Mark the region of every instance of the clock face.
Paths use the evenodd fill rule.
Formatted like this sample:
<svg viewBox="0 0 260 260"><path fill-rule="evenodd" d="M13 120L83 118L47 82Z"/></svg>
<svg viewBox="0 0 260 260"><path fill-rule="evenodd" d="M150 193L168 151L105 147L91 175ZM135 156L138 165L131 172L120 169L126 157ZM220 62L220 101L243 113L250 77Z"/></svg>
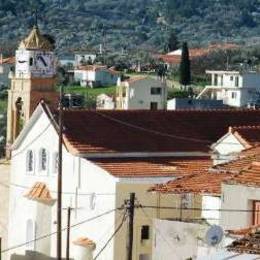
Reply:
<svg viewBox="0 0 260 260"><path fill-rule="evenodd" d="M37 53L35 56L35 72L37 72L43 75L53 75L54 73L54 65L53 54L51 53Z"/></svg>
<svg viewBox="0 0 260 260"><path fill-rule="evenodd" d="M25 52L17 52L16 57L16 70L18 74L23 74L28 73L29 69L29 58L27 53Z"/></svg>

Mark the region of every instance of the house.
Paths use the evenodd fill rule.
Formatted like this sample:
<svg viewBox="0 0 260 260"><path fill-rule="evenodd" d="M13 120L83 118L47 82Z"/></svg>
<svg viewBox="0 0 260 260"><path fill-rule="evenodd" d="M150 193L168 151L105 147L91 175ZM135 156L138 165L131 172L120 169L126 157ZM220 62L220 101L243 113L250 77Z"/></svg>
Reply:
<svg viewBox="0 0 260 260"><path fill-rule="evenodd" d="M152 218L157 217L173 219L180 215L178 211L156 209L164 206L169 207L173 206L172 196L166 194L162 196L158 193L148 194L147 190L156 184L163 184L176 179L202 172L213 165L208 153L210 148L208 144L221 137L230 123L234 125L237 121L245 123L258 121L260 112L256 110L250 111L202 111L105 111L71 110L64 110L63 161L63 219L66 220L68 206L73 207L71 219L72 226L71 233L71 242L81 237L87 237L97 244L95 256L105 244L122 219L125 211L119 210L129 196L129 192L135 192L138 204L149 206L144 214L141 208L136 209L135 215L133 259L151 259L152 247ZM12 146L10 197L9 210L9 228L8 247L27 242L39 237L56 231L57 167L58 136L57 131L57 111L51 109L44 103L40 103ZM12 250L8 253L24 255L26 250L32 250L48 256L55 257L56 251L55 235L51 235L44 238ZM126 256L126 225L123 225L121 231L111 242L99 258L120 260ZM85 221L109 211L108 214L94 221ZM175 205L179 205L181 200L177 200ZM189 202L189 196L185 199ZM216 192L215 187L212 192Z"/></svg>
<svg viewBox="0 0 260 260"><path fill-rule="evenodd" d="M174 98L172 99L167 101L167 110L189 109L195 110L194 109L198 110L205 109L223 109L227 107L223 105L223 101L219 100L209 100L188 98Z"/></svg>
<svg viewBox="0 0 260 260"><path fill-rule="evenodd" d="M75 53L74 59L74 63L76 67L88 64L93 64L95 61L97 57L97 55L93 53L77 53L76 55Z"/></svg>
<svg viewBox="0 0 260 260"><path fill-rule="evenodd" d="M106 94L101 94L97 96L96 110L97 109L106 110L110 110L115 109L115 104L114 99L113 97Z"/></svg>
<svg viewBox="0 0 260 260"><path fill-rule="evenodd" d="M192 63L195 59L200 59L208 55L217 51L234 49L238 47L236 44L228 43L224 44L212 44L205 48L190 48L189 51L189 56ZM179 65L181 61L182 49L178 49L163 55L157 55L157 59L158 58L162 60L166 63L168 67L172 66L174 67Z"/></svg>
<svg viewBox="0 0 260 260"><path fill-rule="evenodd" d="M165 83L160 80L149 77L143 77L134 77L127 80L119 83L117 87L117 92L116 105L117 109L128 110L142 109L143 110L161 110L166 108L167 96L167 87Z"/></svg>
<svg viewBox="0 0 260 260"><path fill-rule="evenodd" d="M259 98L260 84L260 74L253 72L227 71L206 71L207 74L211 76L211 85L204 88L198 96L197 99L209 98L216 100L223 100L223 104L233 107L246 107L247 105L252 103L257 104Z"/></svg>
<svg viewBox="0 0 260 260"><path fill-rule="evenodd" d="M116 85L120 74L112 69L107 68L106 66L96 65L86 65L84 66L80 66L75 69L74 70L74 81L80 83L80 85L85 87L87 86L94 87L109 86Z"/></svg>
<svg viewBox="0 0 260 260"><path fill-rule="evenodd" d="M218 164L221 163L226 162L235 158L241 152L248 149L259 145L260 141L260 126L239 126L235 127L229 127L228 133L226 134L211 146L213 153L214 164Z"/></svg>
<svg viewBox="0 0 260 260"><path fill-rule="evenodd" d="M14 70L15 61L15 57L4 58L4 60L1 55L0 64L0 89L4 87L6 87L10 86L10 82L9 75L10 71Z"/></svg>

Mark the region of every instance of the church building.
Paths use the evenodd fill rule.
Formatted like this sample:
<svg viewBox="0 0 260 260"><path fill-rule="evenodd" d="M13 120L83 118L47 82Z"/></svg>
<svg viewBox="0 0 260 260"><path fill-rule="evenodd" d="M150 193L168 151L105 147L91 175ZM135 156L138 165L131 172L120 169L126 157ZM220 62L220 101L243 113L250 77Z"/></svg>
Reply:
<svg viewBox="0 0 260 260"><path fill-rule="evenodd" d="M16 61L15 68L15 72L10 75L11 79L11 86L8 95L8 108L7 137L7 148L12 144L25 124L29 119L38 104L42 99L49 104L57 104L58 99L58 95L55 91L55 85L56 81L55 76L55 64L54 45L47 35L42 35L37 25L35 25L27 38L21 41L15 56Z"/></svg>

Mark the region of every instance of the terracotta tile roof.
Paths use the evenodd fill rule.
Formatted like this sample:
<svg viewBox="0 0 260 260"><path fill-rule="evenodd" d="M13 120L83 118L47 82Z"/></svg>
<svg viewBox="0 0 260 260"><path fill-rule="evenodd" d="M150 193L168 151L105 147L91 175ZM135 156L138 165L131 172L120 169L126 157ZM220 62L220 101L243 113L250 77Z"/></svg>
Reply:
<svg viewBox="0 0 260 260"><path fill-rule="evenodd" d="M46 184L45 183L37 182L33 185L33 187L23 196L31 200L35 200L44 203L50 204L54 203L54 199L52 198L49 190Z"/></svg>
<svg viewBox="0 0 260 260"><path fill-rule="evenodd" d="M133 111L102 111L102 112L82 110L66 110L64 113L64 123L65 127L64 140L67 147L73 154L78 154L102 152L195 152L193 151L208 152L210 149L210 145L224 135L230 125L253 123L257 124L260 120L260 110L220 110L198 111L143 111L139 110Z"/></svg>
<svg viewBox="0 0 260 260"><path fill-rule="evenodd" d="M231 127L229 128L229 132L233 133L235 135L244 143L248 146L248 149L251 146L255 146L259 144L260 142L260 126L240 126L236 127Z"/></svg>
<svg viewBox="0 0 260 260"><path fill-rule="evenodd" d="M248 235L255 232L260 230L260 225L254 225L246 228L231 230L226 230L227 233L231 235L239 236L243 236Z"/></svg>
<svg viewBox="0 0 260 260"><path fill-rule="evenodd" d="M96 245L93 241L88 238L84 237L81 237L76 240L72 242L74 243L72 244L84 247L92 247L93 249L94 250L96 246Z"/></svg>
<svg viewBox="0 0 260 260"><path fill-rule="evenodd" d="M243 238L238 239L234 241L229 245L227 246L227 250L241 254L253 254L260 255L260 231L258 230L256 231L244 236Z"/></svg>
<svg viewBox="0 0 260 260"><path fill-rule="evenodd" d="M170 176L175 177L179 177L192 174L197 174L202 172L209 168L212 164L212 160L207 157L183 157L152 158L139 158L131 159L127 158L115 159L88 159L107 171L114 176L119 177L155 177L157 176L162 177L166 177Z"/></svg>
<svg viewBox="0 0 260 260"><path fill-rule="evenodd" d="M148 76L134 76L136 77L132 77L126 80L126 82L130 83L128 84L134 83L138 81L143 80L148 78Z"/></svg>
<svg viewBox="0 0 260 260"><path fill-rule="evenodd" d="M210 173L205 170L203 173L203 171L199 174L194 174L177 179L169 182L165 184L158 184L150 189L149 191L153 191L163 193L170 193L174 194L189 193L202 194L221 195L221 185L224 180L230 179L233 175L229 173Z"/></svg>
<svg viewBox="0 0 260 260"><path fill-rule="evenodd" d="M206 48L194 48L189 49L189 53L190 59L191 61L197 58L205 56L214 51L219 50L231 49L238 48L238 45L237 45L229 43L225 44L217 44L211 45ZM180 54L176 54L172 55L170 54L162 55L157 56L162 59L164 62L172 64L179 64L181 60L181 51Z"/></svg>
<svg viewBox="0 0 260 260"><path fill-rule="evenodd" d="M232 161L214 166L210 169L213 171L222 172L227 172L238 173L242 171L244 169L246 169L251 166L251 164L255 161L256 161L260 160L260 150L259 153L254 154L250 154L246 156L244 155L243 157L242 155L238 156L238 158Z"/></svg>
<svg viewBox="0 0 260 260"><path fill-rule="evenodd" d="M260 162L253 162L247 169L245 168L235 175L230 179L225 181L225 183L232 185L237 185L239 184L249 186L260 187Z"/></svg>
<svg viewBox="0 0 260 260"><path fill-rule="evenodd" d="M0 64L15 64L15 57L7 57L9 58L5 58L1 60L0 58Z"/></svg>

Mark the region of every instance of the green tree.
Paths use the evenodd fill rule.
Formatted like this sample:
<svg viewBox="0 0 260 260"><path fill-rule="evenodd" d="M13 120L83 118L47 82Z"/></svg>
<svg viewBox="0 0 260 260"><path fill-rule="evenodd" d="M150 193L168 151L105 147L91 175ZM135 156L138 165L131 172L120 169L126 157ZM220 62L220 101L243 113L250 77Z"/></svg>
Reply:
<svg viewBox="0 0 260 260"><path fill-rule="evenodd" d="M179 81L181 85L185 86L185 87L191 83L191 75L190 64L189 53L188 46L187 42L184 42L182 48L182 53L180 67L179 69L180 79Z"/></svg>
<svg viewBox="0 0 260 260"><path fill-rule="evenodd" d="M179 42L177 36L175 32L171 32L169 36L167 47L168 51L170 52L175 50L178 49L179 45Z"/></svg>

